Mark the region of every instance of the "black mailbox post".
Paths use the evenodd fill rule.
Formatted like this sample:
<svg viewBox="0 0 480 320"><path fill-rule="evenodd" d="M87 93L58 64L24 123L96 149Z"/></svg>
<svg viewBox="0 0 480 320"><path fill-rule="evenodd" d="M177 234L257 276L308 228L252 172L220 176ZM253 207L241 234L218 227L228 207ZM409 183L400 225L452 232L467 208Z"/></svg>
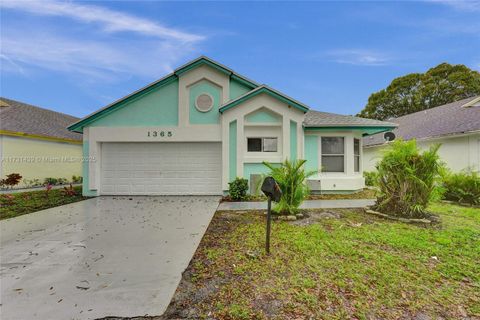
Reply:
<svg viewBox="0 0 480 320"><path fill-rule="evenodd" d="M271 219L271 204L272 200L279 203L282 193L277 183L273 177L266 177L263 182L261 189L263 193L267 196L268 200L267 218L266 237L266 250L267 254L270 254L270 241Z"/></svg>

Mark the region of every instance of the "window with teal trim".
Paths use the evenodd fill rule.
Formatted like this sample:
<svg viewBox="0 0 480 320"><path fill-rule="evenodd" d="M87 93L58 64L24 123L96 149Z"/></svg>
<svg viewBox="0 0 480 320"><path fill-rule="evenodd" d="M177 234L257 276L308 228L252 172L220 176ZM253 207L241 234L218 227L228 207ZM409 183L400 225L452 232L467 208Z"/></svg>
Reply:
<svg viewBox="0 0 480 320"><path fill-rule="evenodd" d="M344 137L321 137L322 167L322 172L344 172L344 153L345 155L344 146Z"/></svg>
<svg viewBox="0 0 480 320"><path fill-rule="evenodd" d="M356 138L354 138L354 172L359 172L360 166L360 140Z"/></svg>

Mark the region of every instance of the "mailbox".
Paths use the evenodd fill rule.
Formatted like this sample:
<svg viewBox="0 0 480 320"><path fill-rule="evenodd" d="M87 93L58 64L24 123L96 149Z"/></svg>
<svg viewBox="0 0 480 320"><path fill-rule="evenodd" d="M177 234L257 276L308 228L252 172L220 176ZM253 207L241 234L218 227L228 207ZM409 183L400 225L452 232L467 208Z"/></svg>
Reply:
<svg viewBox="0 0 480 320"><path fill-rule="evenodd" d="M282 194L280 188L274 178L269 176L265 178L262 184L261 188L262 192L266 195L268 199L267 214L266 238L266 250L267 254L270 254L270 243L271 221L271 201L279 202Z"/></svg>
<svg viewBox="0 0 480 320"><path fill-rule="evenodd" d="M266 177L263 182L262 186L261 187L262 192L270 199L276 202L279 202L281 197L282 193L279 186L273 177Z"/></svg>

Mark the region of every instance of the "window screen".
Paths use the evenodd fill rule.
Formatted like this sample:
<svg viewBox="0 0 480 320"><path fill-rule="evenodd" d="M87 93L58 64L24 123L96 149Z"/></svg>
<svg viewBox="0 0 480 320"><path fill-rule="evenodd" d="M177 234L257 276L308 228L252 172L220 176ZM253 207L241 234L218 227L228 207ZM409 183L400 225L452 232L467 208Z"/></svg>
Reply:
<svg viewBox="0 0 480 320"><path fill-rule="evenodd" d="M266 152L277 152L277 138L264 138L263 141L263 151Z"/></svg>
<svg viewBox="0 0 480 320"><path fill-rule="evenodd" d="M359 172L360 166L360 140L358 139L354 139L354 172Z"/></svg>
<svg viewBox="0 0 480 320"><path fill-rule="evenodd" d="M322 162L322 172L344 172L344 137L322 137L321 140Z"/></svg>

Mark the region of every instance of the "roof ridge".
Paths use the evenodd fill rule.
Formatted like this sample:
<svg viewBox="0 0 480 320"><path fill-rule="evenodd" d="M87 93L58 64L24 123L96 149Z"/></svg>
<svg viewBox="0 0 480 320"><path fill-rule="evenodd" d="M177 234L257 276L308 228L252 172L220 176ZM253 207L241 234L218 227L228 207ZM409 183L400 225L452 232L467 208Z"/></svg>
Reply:
<svg viewBox="0 0 480 320"><path fill-rule="evenodd" d="M240 74L226 66L204 55L202 55L186 63L175 69L170 73L142 87L129 94L124 96L101 108L79 119L68 126L68 130L73 131L81 132L78 127L90 118L98 114L102 113L106 110L111 108L128 99L150 88L167 80L172 77L179 77L178 73L189 66L194 64L202 60L202 59L208 62L216 65L221 68L226 70L232 75L250 84L254 87L258 87L260 85L258 83Z"/></svg>
<svg viewBox="0 0 480 320"><path fill-rule="evenodd" d="M5 100L8 102L12 102L14 103L23 105L34 108L49 112L62 115L73 118L77 119L81 119L80 118L66 113L53 110L42 107L28 103L0 96L0 99ZM9 108L13 106L9 104Z"/></svg>
<svg viewBox="0 0 480 320"><path fill-rule="evenodd" d="M456 104L463 103L458 106L460 107L480 97L480 95L476 95L478 96L474 96L467 98L466 98L441 105L440 105L433 107L424 109L411 113L401 116L392 119L397 119L406 118L410 116L417 115L421 113L426 113L427 111L431 111L438 108L447 108L453 104Z"/></svg>

